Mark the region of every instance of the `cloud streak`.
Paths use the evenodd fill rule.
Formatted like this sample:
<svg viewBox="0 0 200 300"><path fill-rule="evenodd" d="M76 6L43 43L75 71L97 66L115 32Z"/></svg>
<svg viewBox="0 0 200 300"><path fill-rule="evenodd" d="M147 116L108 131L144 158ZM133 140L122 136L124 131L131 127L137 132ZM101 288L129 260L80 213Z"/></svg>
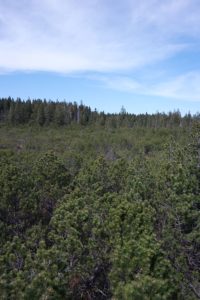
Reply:
<svg viewBox="0 0 200 300"><path fill-rule="evenodd" d="M104 88L116 90L122 92L131 93L137 95L151 96L169 98L177 100L189 101L194 102L200 102L200 72L188 72L188 73L176 76L156 83L154 82L141 82L135 78L124 76L96 76L89 78L98 81L102 83Z"/></svg>
<svg viewBox="0 0 200 300"><path fill-rule="evenodd" d="M149 89L149 93L153 95L154 96L158 96L167 98L171 98L179 100L184 100L188 101L199 102L200 100L200 72L188 72L190 73L183 74L169 80L163 83L153 86Z"/></svg>

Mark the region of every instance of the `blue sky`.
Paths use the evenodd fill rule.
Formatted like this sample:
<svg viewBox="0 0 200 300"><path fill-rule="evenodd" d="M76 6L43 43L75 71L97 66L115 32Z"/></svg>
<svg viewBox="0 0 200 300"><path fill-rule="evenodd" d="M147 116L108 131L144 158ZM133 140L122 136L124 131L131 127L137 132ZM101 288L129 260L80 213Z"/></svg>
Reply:
<svg viewBox="0 0 200 300"><path fill-rule="evenodd" d="M195 113L200 110L200 5L199 0L170 0L166 1L156 0L67 0L32 0L26 1L0 0L0 97L42 98L80 102L106 112L119 112L122 105L130 112L134 113L163 111L168 112L178 108L182 113L190 112Z"/></svg>

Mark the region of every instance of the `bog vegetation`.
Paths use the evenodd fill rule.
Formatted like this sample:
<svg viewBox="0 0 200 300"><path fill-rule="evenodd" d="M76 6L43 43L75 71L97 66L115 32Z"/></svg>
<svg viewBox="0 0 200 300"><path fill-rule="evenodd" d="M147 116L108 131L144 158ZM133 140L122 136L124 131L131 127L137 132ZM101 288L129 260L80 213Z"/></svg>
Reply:
<svg viewBox="0 0 200 300"><path fill-rule="evenodd" d="M170 299L191 300L200 298L200 159L200 116L188 114L182 117L179 112L134 115L126 113L124 107L119 114L99 113L82 104L36 100L7 99L0 99L0 299L22 300L55 299L118 299L165 300Z"/></svg>

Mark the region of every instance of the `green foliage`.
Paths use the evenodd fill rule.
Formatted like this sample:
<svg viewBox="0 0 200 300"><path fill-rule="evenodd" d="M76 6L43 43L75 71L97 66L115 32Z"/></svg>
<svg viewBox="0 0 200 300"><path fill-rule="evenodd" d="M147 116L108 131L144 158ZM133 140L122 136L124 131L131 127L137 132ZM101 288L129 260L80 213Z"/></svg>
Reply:
<svg viewBox="0 0 200 300"><path fill-rule="evenodd" d="M139 299L188 300L199 299L200 239L200 216L199 185L200 181L199 160L199 147L200 136L198 118L192 121L192 117L181 118L180 113L136 116L130 115L123 110L117 115L98 114L83 105L47 102L38 100L24 102L19 99L16 104L11 98L0 101L1 126L0 133L0 299L78 299ZM30 124L12 128L11 124L28 123ZM180 128L180 122L186 124ZM8 119L9 126L5 125Z"/></svg>

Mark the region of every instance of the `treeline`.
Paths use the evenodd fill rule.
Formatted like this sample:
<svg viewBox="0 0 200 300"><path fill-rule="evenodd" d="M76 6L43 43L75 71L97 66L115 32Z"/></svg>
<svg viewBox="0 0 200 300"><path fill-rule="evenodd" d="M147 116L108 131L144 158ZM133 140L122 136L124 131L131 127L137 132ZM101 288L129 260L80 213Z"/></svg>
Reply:
<svg viewBox="0 0 200 300"><path fill-rule="evenodd" d="M25 101L19 98L15 99L9 97L0 99L0 123L15 125L26 124L36 124L42 126L47 126L51 124L54 124L58 126L66 126L72 124L88 125L93 124L113 128L117 128L122 126L131 128L134 127L157 128L166 127L164 128L179 127L191 127L194 121L200 120L200 114L192 115L189 113L184 116L178 111L166 113L144 114L139 114L139 115L127 113L123 106L121 110L118 114L106 114L103 112L99 112L96 110L92 111L90 107L85 105L69 102L59 102L36 99L31 100L29 99Z"/></svg>

